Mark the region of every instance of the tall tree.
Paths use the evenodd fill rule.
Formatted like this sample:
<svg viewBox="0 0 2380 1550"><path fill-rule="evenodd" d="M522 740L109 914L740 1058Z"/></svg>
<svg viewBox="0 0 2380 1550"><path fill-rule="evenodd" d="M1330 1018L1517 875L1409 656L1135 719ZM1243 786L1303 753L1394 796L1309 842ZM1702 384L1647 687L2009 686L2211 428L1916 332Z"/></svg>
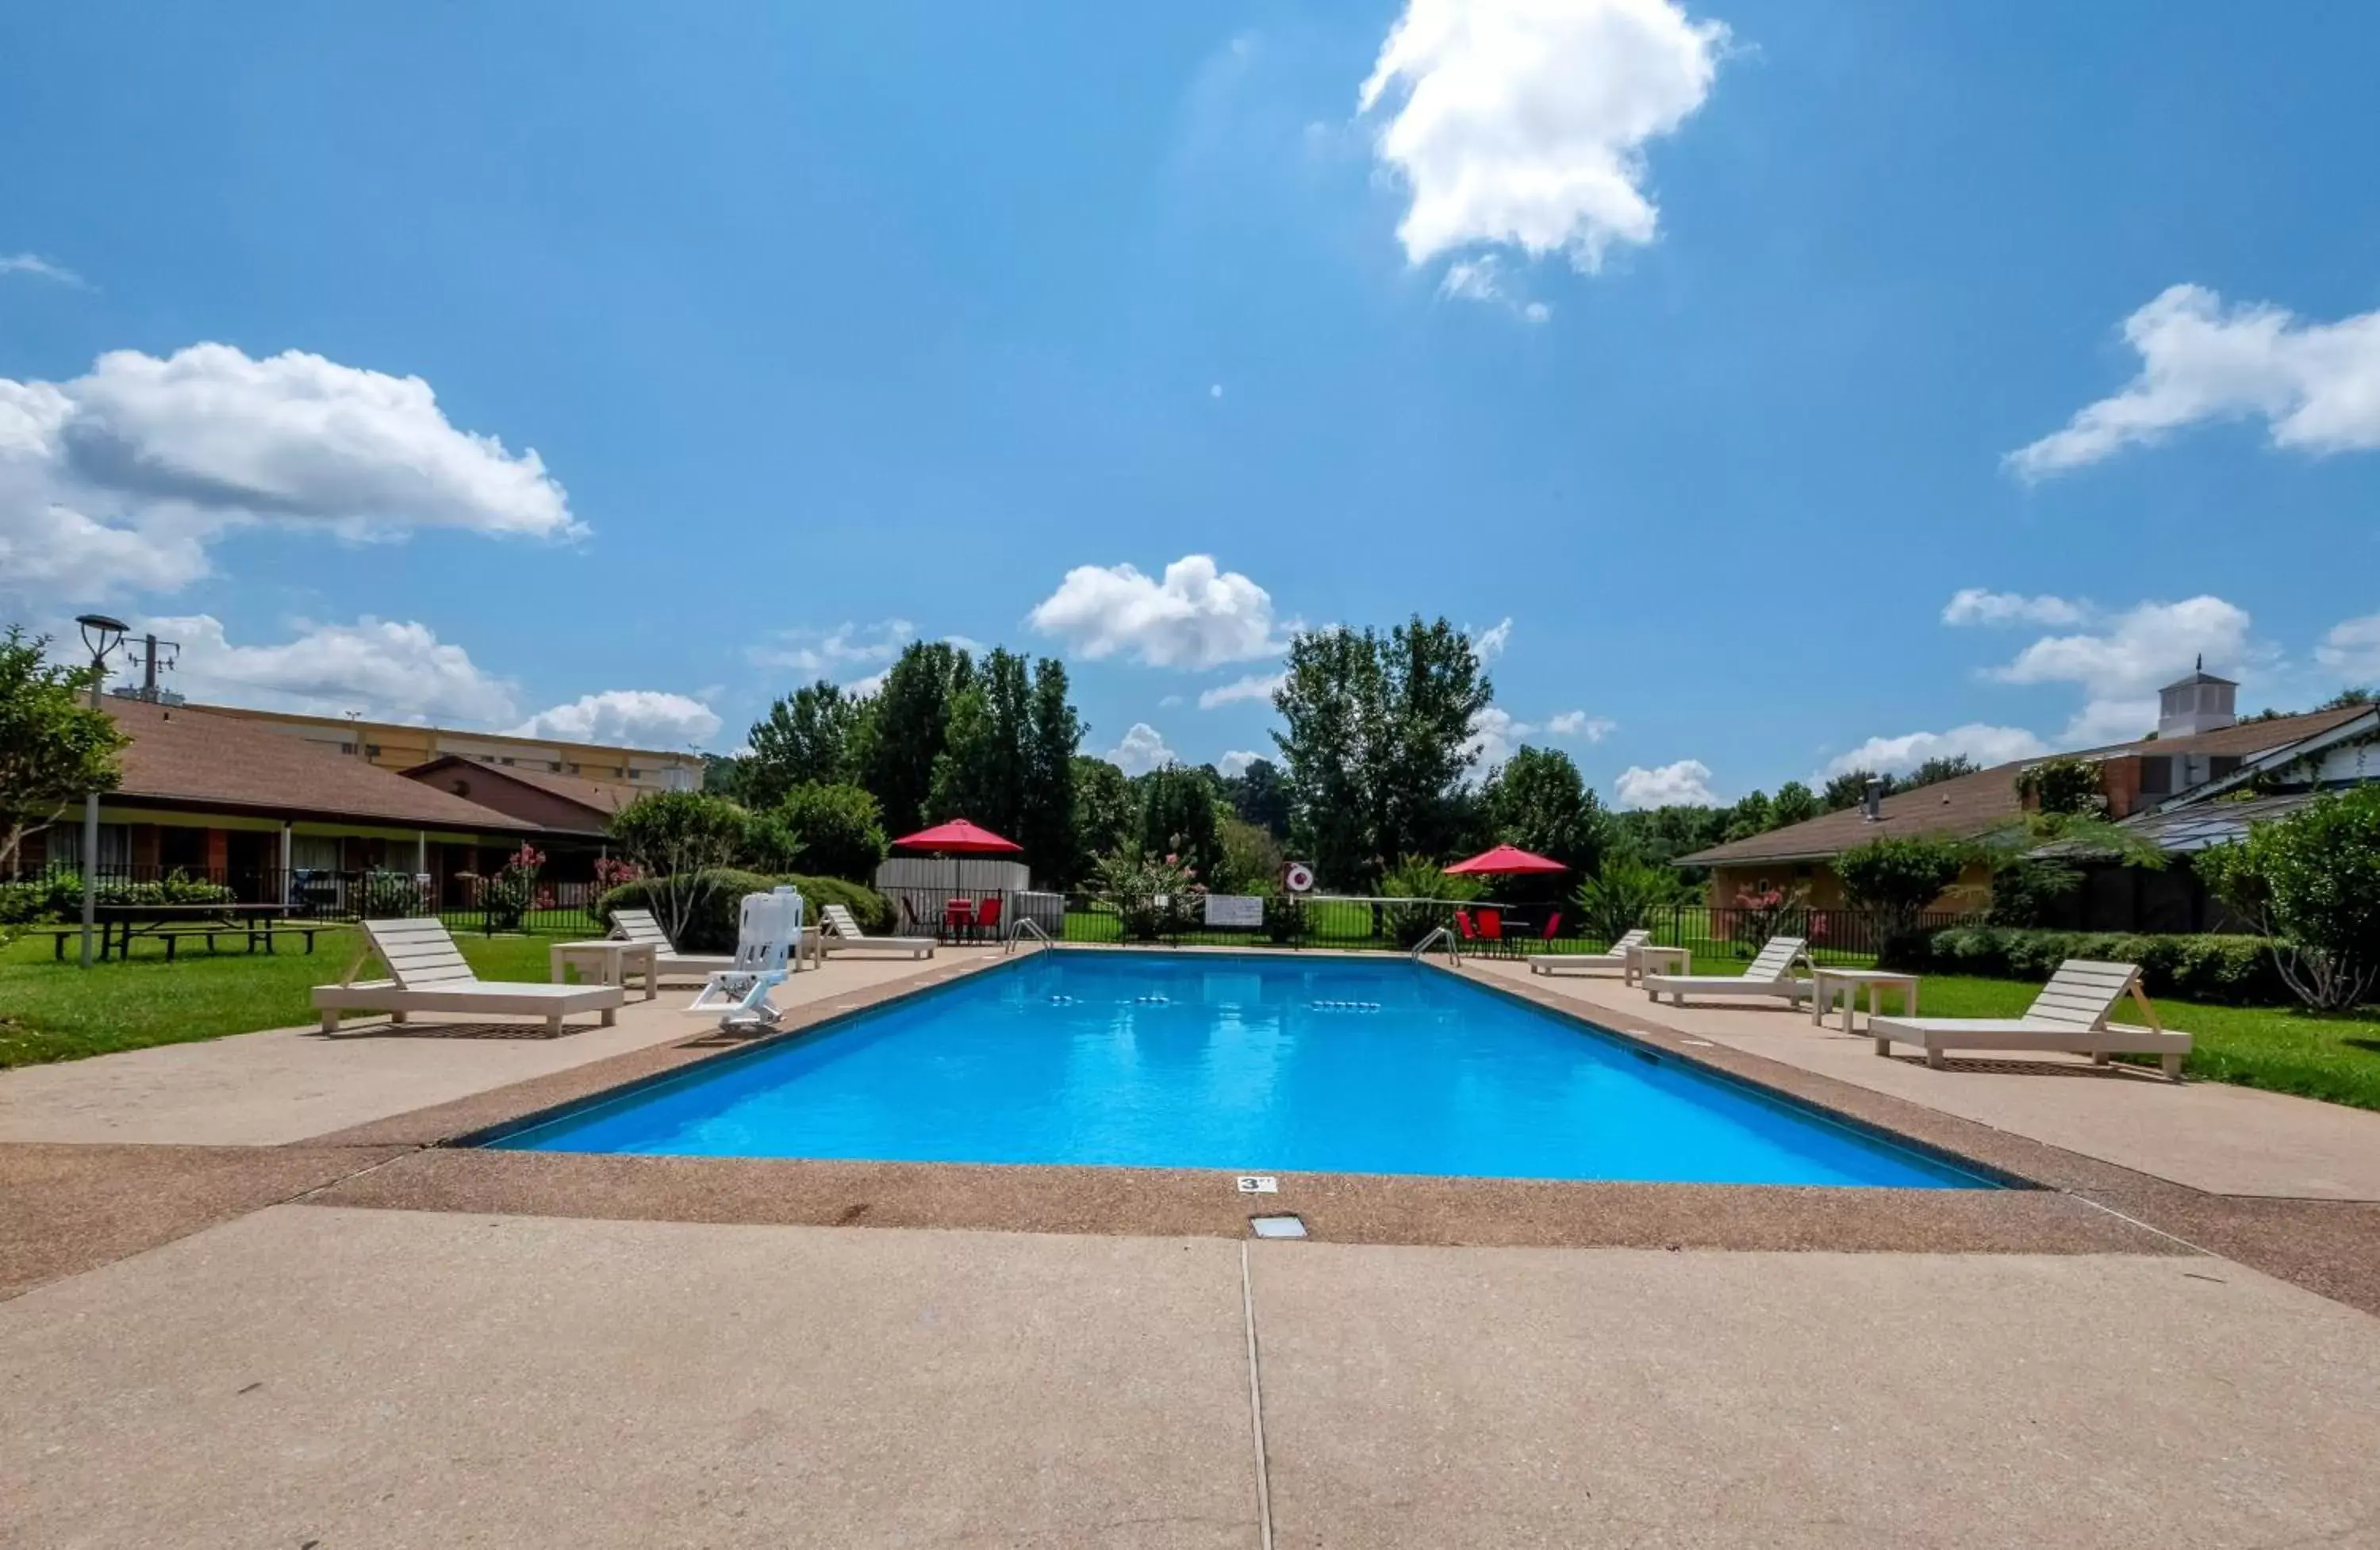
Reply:
<svg viewBox="0 0 2380 1550"><path fill-rule="evenodd" d="M860 712L861 700L822 679L774 702L766 716L748 730L750 752L734 794L757 810L774 805L792 787L808 784L830 784L847 780L852 772L850 737Z"/></svg>
<svg viewBox="0 0 2380 1550"><path fill-rule="evenodd" d="M1779 828L1806 821L1820 815L1821 809L1818 798L1804 782L1794 781L1781 785L1771 803L1772 826Z"/></svg>
<svg viewBox="0 0 2380 1550"><path fill-rule="evenodd" d="M1253 758L1238 777L1225 777L1220 784L1224 797L1243 822L1269 832L1277 840L1286 841L1291 830L1292 794L1281 768L1267 758Z"/></svg>
<svg viewBox="0 0 2380 1550"><path fill-rule="evenodd" d="M1591 874L1598 870L1607 837L1607 817L1568 753L1525 745L1491 774L1480 793L1497 840L1563 863L1574 876Z"/></svg>
<svg viewBox="0 0 2380 1550"><path fill-rule="evenodd" d="M1898 781L1893 789L1903 792L1978 772L1981 768L1972 757L1962 755L1932 757L1923 762L1906 777Z"/></svg>
<svg viewBox="0 0 2380 1550"><path fill-rule="evenodd" d="M868 717L858 782L879 800L888 829L896 836L922 826L933 787L935 763L945 748L952 702L975 680L972 660L965 652L944 642L911 642L892 667Z"/></svg>
<svg viewBox="0 0 2380 1550"><path fill-rule="evenodd" d="M1086 756L1076 756L1072 761L1073 808L1070 828L1075 850L1071 880L1086 876L1094 863L1126 844L1136 834L1138 816L1129 778L1113 763Z"/></svg>
<svg viewBox="0 0 2380 1550"><path fill-rule="evenodd" d="M1389 859L1411 854L1441 856L1458 839L1463 817L1459 793L1463 777L1478 759L1472 731L1474 721L1492 701L1492 685L1467 635L1442 617L1427 624L1417 614L1392 631L1382 653L1380 680L1384 689L1384 732L1366 762L1378 854Z"/></svg>
<svg viewBox="0 0 2380 1550"><path fill-rule="evenodd" d="M119 753L128 741L106 713L87 704L94 670L49 663L44 657L49 642L12 625L0 639L0 870L6 870L26 836L47 828L90 791L114 791L120 780ZM84 857L84 866L94 866L97 858Z"/></svg>
<svg viewBox="0 0 2380 1550"><path fill-rule="evenodd" d="M1192 867L1202 881L1214 878L1223 856L1217 793L1201 770L1171 763L1138 779L1141 802L1140 845L1148 855L1177 855L1183 865Z"/></svg>
<svg viewBox="0 0 2380 1550"><path fill-rule="evenodd" d="M1864 801L1868 781L1881 781L1880 795L1890 795L1900 787L1894 778L1864 769L1842 772L1828 781L1818 798L1825 812L1840 811L1858 806Z"/></svg>
<svg viewBox="0 0 2380 1550"><path fill-rule="evenodd" d="M1383 735L1384 696L1377 636L1341 628L1297 635L1289 645L1282 684L1272 700L1286 727L1271 735L1281 753L1293 801L1292 851L1315 865L1327 886L1356 890L1367 884L1378 866L1366 775Z"/></svg>
<svg viewBox="0 0 2380 1550"><path fill-rule="evenodd" d="M1076 757L1083 732L1082 720L1070 699L1068 676L1061 660L1044 658L1035 663L1025 745L1024 793L1014 838L1026 847L1026 859L1046 883L1062 886L1075 879L1078 849L1075 836Z"/></svg>

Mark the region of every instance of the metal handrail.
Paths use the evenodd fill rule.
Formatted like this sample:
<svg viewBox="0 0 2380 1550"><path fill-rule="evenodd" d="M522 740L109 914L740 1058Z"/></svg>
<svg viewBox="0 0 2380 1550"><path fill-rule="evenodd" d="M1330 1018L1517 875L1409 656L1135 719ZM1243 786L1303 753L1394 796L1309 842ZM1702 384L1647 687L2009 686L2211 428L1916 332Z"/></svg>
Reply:
<svg viewBox="0 0 2380 1550"><path fill-rule="evenodd" d="M1411 960L1419 963L1432 945L1443 938L1451 963L1460 964L1459 944L1456 936L1449 927L1441 926L1432 928L1411 951Z"/></svg>
<svg viewBox="0 0 2380 1550"><path fill-rule="evenodd" d="M1028 917L1019 916L1014 923L1005 940L1002 955L1014 955L1021 936L1027 932L1036 937L1046 946L1055 946L1054 940L1038 922Z"/></svg>

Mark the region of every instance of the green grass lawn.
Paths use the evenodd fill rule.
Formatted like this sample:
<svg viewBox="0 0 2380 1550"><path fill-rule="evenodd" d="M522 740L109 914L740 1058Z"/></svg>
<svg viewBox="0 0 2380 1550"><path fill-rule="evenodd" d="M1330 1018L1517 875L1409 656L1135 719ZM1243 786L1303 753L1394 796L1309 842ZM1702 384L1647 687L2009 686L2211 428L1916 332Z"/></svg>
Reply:
<svg viewBox="0 0 2380 1550"><path fill-rule="evenodd" d="M65 963L55 963L47 938L25 938L0 952L0 1067L37 1063L311 1022L309 988L338 979L358 951L359 932L334 928L322 933L311 956L288 942L276 953L185 951L170 963L153 943L139 946L132 959L79 968L70 941ZM492 979L545 980L548 938L468 937L457 933L457 944L479 975ZM378 977L378 965L369 964L358 977Z"/></svg>

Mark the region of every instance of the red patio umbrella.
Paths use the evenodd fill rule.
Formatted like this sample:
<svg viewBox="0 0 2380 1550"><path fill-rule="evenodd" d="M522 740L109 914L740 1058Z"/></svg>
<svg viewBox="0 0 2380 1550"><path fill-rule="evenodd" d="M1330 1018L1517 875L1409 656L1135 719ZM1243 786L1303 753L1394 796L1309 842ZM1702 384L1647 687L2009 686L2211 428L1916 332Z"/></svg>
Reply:
<svg viewBox="0 0 2380 1550"><path fill-rule="evenodd" d="M1447 866L1442 870L1449 876L1485 876L1558 873L1569 870L1563 864L1508 844L1500 844L1487 852Z"/></svg>
<svg viewBox="0 0 2380 1550"><path fill-rule="evenodd" d="M1024 847L963 818L956 818L891 842L895 847L954 854L1021 854Z"/></svg>

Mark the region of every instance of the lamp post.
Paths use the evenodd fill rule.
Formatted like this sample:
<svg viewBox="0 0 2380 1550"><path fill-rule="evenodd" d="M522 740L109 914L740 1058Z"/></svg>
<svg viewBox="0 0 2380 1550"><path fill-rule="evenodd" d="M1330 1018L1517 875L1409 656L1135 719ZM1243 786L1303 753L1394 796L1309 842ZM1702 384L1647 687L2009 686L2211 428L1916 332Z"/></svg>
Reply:
<svg viewBox="0 0 2380 1550"><path fill-rule="evenodd" d="M99 793L95 790L87 793L82 843L83 904L81 921L80 965L86 969L91 965L99 841ZM91 653L93 672L91 689L91 708L101 709L106 657L121 644L129 628L121 620L92 612L77 617L85 644Z"/></svg>

